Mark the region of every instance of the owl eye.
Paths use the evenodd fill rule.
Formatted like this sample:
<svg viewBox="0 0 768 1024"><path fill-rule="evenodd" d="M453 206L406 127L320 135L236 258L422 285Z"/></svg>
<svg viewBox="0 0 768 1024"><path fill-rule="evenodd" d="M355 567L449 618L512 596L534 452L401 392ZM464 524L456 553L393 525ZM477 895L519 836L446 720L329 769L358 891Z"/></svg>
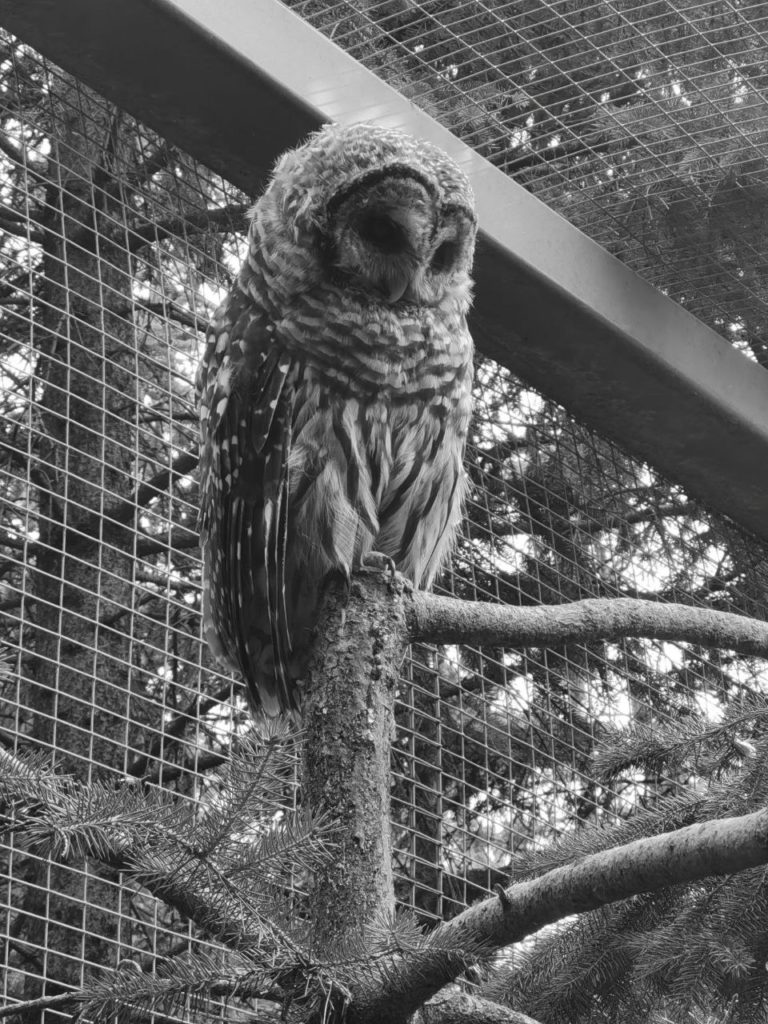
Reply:
<svg viewBox="0 0 768 1024"><path fill-rule="evenodd" d="M459 247L455 241L444 241L436 250L431 260L430 267L435 272L443 272L449 269L454 263L458 255Z"/></svg>
<svg viewBox="0 0 768 1024"><path fill-rule="evenodd" d="M358 225L358 231L361 237L381 251L388 254L402 253L407 247L407 239L402 227L386 216L375 213L371 213L364 217Z"/></svg>

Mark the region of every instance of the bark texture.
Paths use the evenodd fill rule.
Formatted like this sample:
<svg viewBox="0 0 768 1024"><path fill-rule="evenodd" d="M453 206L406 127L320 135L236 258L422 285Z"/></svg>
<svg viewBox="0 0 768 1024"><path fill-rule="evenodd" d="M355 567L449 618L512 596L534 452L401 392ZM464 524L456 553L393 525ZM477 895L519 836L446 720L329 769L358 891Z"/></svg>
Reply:
<svg viewBox="0 0 768 1024"><path fill-rule="evenodd" d="M326 812L339 822L341 839L337 857L315 879L311 898L314 932L319 954L332 961L351 936L395 913L390 830L390 751L394 718L394 699L406 642L405 613L401 597L402 581L371 572L354 578L348 587L340 580L330 582L309 667L302 714L306 731L301 800L315 811ZM391 591L399 592L393 601Z"/></svg>
<svg viewBox="0 0 768 1024"><path fill-rule="evenodd" d="M419 1015L423 1024L540 1024L534 1018L482 997L465 992L455 985L448 985L422 1007Z"/></svg>
<svg viewBox="0 0 768 1024"><path fill-rule="evenodd" d="M711 647L730 649L746 655L768 657L768 623L742 615L685 605L630 598L587 599L556 605L521 607L466 601L415 591L407 611L410 640L436 643L499 646L556 646L568 643L638 637L693 643Z"/></svg>
<svg viewBox="0 0 768 1024"><path fill-rule="evenodd" d="M389 813L389 785L392 706L406 639L450 642L480 635L487 643L548 644L558 635L565 642L574 630L596 636L696 636L697 641L724 646L763 642L754 630L762 625L742 617L644 601L584 601L561 607L522 609L469 604L410 590L399 581L368 573L353 579L348 591L342 582L331 585L318 630L305 698L306 741L302 798L315 810L327 810L339 821L343 838L338 857L315 883L312 897L317 953L332 962L349 938L393 911ZM402 1024L476 958L515 943L547 924L641 893L679 883L768 863L768 811L703 823L601 852L512 887L472 907L435 931L417 957L406 952L381 957L368 978L359 977L352 983L349 1020L357 1024ZM449 1011L460 1019L466 1007L455 1005Z"/></svg>

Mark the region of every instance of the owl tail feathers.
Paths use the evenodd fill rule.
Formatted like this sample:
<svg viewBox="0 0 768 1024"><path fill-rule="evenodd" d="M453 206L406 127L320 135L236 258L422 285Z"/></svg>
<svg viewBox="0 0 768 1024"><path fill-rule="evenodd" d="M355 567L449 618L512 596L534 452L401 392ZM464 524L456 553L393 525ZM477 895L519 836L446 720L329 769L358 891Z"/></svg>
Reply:
<svg viewBox="0 0 768 1024"><path fill-rule="evenodd" d="M300 695L297 684L292 680L283 679L276 666L272 644L257 635L249 636L246 648L251 656L247 658L247 664L242 664L238 655L239 645L230 642L230 637L223 637L217 625L208 572L204 571L202 608L203 618L203 636L218 668L222 671L242 678L247 685L249 700L253 711L273 718L286 711L295 716L300 706ZM252 656L254 650L260 650L260 657L255 661Z"/></svg>

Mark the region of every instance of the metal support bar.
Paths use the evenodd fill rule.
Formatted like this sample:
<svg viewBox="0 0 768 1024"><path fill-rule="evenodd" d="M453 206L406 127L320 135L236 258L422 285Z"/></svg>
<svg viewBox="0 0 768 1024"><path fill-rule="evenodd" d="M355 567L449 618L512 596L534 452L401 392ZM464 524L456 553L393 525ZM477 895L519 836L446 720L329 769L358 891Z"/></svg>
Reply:
<svg viewBox="0 0 768 1024"><path fill-rule="evenodd" d="M768 373L735 351L726 341L645 282L275 0L16 0L0 0L0 22L28 43L250 193L259 191L277 154L324 121L374 121L396 126L441 145L466 169L475 184L482 233L477 260L477 296L473 328L480 349L565 406L573 414L650 463L706 503L768 540Z"/></svg>

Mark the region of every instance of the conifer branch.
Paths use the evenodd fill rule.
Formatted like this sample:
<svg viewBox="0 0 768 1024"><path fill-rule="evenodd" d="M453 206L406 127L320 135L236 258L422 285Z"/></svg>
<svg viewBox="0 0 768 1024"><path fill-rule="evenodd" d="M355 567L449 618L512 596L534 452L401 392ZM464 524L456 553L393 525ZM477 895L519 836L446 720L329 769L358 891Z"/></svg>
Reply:
<svg viewBox="0 0 768 1024"><path fill-rule="evenodd" d="M608 598L588 599L557 605L519 607L461 600L413 590L407 606L409 638L412 642L498 646L524 646L551 647L573 642L610 641L630 637L685 642L735 651L744 655L768 657L768 623L742 615L686 605L629 598Z"/></svg>
<svg viewBox="0 0 768 1024"><path fill-rule="evenodd" d="M650 772L665 772L672 775L685 771L695 771L697 775L710 777L734 762L757 756L754 742L744 737L753 736L756 728L765 733L768 723L768 699L761 694L746 694L737 705L727 706L719 721L714 723L692 712L685 717L672 722L660 721L634 723L622 729L605 729L590 763L596 779L606 785L627 769L641 767Z"/></svg>
<svg viewBox="0 0 768 1024"><path fill-rule="evenodd" d="M332 854L328 822L305 811L265 825L274 811L275 791L284 781L281 774L286 764L269 766L269 757L280 760L275 743L267 743L260 759L255 757L249 771L242 756L236 770L223 779L218 801L202 817L179 809L170 795L148 794L137 786L110 787L101 782L85 787L70 777L51 772L38 756L23 760L0 749L0 805L9 808L4 826L13 829L19 841L35 852L59 860L88 856L111 868L127 872L139 884L234 950L270 950L275 964L314 968L314 962L304 953L302 935L290 932L281 875L297 866L314 870Z"/></svg>
<svg viewBox="0 0 768 1024"><path fill-rule="evenodd" d="M425 949L416 962L392 965L389 972L382 972L383 983L357 995L354 1005L362 1019L380 1019L391 1023L402 1022L460 972L460 951L469 948L500 949L574 913L582 913L642 893L721 874L727 874L768 863L768 810L761 810L748 815L703 822L599 852L535 878L506 888L503 900L497 895L471 907L434 931L426 947L433 946L431 959ZM445 955L452 948L455 952L453 957Z"/></svg>

